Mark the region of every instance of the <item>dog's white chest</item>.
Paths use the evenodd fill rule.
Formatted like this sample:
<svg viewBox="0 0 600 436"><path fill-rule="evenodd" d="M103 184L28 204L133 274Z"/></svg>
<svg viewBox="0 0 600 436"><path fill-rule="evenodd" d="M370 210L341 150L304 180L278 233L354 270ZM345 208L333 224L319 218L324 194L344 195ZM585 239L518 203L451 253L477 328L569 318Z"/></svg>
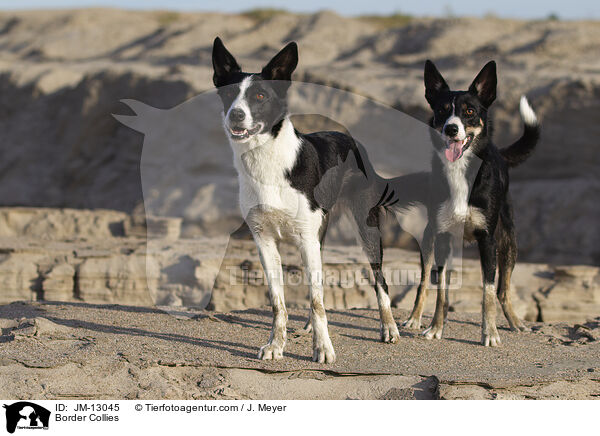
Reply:
<svg viewBox="0 0 600 436"><path fill-rule="evenodd" d="M245 217L254 209L263 211L263 213L281 216L286 216L290 219L297 216L301 213L302 203L301 194L292 188L286 179L275 183L266 183L256 179L251 175L240 176L240 204L241 210Z"/></svg>
<svg viewBox="0 0 600 436"><path fill-rule="evenodd" d="M240 209L245 219L255 232L272 235L278 239L294 239L306 232L317 233L322 221L323 216L320 210L312 211L307 198L303 194L292 187L286 175L295 163L299 143L295 135L286 141L266 142L242 153L236 153L234 163L238 173L240 193Z"/></svg>
<svg viewBox="0 0 600 436"><path fill-rule="evenodd" d="M240 205L245 216L256 206L262 206L266 208L278 210L292 216L297 215L299 204L299 193L291 187L290 183L286 176L286 172L292 168L295 162L297 145L287 143L283 144L266 141L266 142L242 153L236 153L235 164L238 173L240 188Z"/></svg>
<svg viewBox="0 0 600 436"><path fill-rule="evenodd" d="M312 211L308 201L304 195L291 187L286 181L279 185L266 185L245 177L240 179L240 208L248 224L255 233L272 236L278 239L296 239L307 233L317 235L323 216L320 210Z"/></svg>
<svg viewBox="0 0 600 436"><path fill-rule="evenodd" d="M442 203L438 211L437 218L438 229L443 232L456 231L464 228L464 237L471 241L474 237L473 232L477 229L484 229L486 225L485 218L481 210L468 204L470 188L467 178L465 176L468 161L465 156L462 161L459 161L453 164L448 164L444 166L444 171L449 187L450 195L448 199Z"/></svg>

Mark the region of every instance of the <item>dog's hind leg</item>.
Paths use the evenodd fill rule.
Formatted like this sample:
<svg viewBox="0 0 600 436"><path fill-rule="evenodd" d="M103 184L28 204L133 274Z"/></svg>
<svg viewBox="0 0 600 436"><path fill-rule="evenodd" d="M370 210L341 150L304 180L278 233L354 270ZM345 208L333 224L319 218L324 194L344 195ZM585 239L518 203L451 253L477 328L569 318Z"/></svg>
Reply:
<svg viewBox="0 0 600 436"><path fill-rule="evenodd" d="M267 279L269 294L273 311L273 320L270 338L268 343L260 348L258 358L263 360L280 359L283 357L283 351L286 341L286 328L288 317L287 311L285 305L281 260L276 241L270 237L265 237L255 233L254 238L256 242L262 266Z"/></svg>
<svg viewBox="0 0 600 436"><path fill-rule="evenodd" d="M498 272L499 274L497 295L505 316L512 331L529 331L530 329L525 326L515 313L512 304L510 292L511 292L511 277L517 257L517 243L511 216L508 226L503 218L498 227Z"/></svg>
<svg viewBox="0 0 600 436"><path fill-rule="evenodd" d="M388 288L382 269L383 255L383 245L380 228L381 211L377 208L373 208L369 213L369 217L365 222L355 217L357 224L364 251L370 264L375 281L374 286L377 297L380 316L380 337L382 342L390 343L394 343L398 342L400 335L391 310L391 303L389 295Z"/></svg>
<svg viewBox="0 0 600 436"><path fill-rule="evenodd" d="M323 299L323 287L322 266L320 244L316 238L314 239L303 238L300 242L300 249L308 280L310 289L310 303L311 307L310 320L312 325L313 335L313 361L321 363L333 363L336 358L329 334L328 330L328 326Z"/></svg>
<svg viewBox="0 0 600 436"><path fill-rule="evenodd" d="M375 287L377 295L380 317L380 336L382 342L391 343L396 343L399 339L399 333L397 325L393 317L388 290L388 286L382 271L382 263L371 263L371 268L373 272L375 280Z"/></svg>
<svg viewBox="0 0 600 436"><path fill-rule="evenodd" d="M305 324L302 328L299 328L294 331L294 335L298 337L299 336L303 336L312 332L312 309L309 309L309 312L307 320Z"/></svg>
<svg viewBox="0 0 600 436"><path fill-rule="evenodd" d="M431 273L434 257L434 230L428 225L425 230L421 248L421 277L414 305L412 311L408 320L403 323L403 326L407 328L417 329L421 329L421 319L423 312L428 289L430 285Z"/></svg>
<svg viewBox="0 0 600 436"><path fill-rule="evenodd" d="M448 296L449 274L447 270L451 249L451 234L445 233L437 236L435 243L435 256L438 267L438 286L435 312L430 326L422 333L426 339L441 339L443 334L444 325L448 310Z"/></svg>

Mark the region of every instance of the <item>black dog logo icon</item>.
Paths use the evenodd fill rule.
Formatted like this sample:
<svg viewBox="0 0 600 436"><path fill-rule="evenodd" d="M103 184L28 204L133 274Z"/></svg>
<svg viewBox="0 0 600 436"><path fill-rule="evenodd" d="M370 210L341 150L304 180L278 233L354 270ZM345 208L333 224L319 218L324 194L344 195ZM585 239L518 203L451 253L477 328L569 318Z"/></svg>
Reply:
<svg viewBox="0 0 600 436"><path fill-rule="evenodd" d="M9 433L14 433L17 427L22 428L28 428L32 429L39 428L47 429L49 424L50 415L50 411L34 403L23 401L3 406L6 410L6 428Z"/></svg>

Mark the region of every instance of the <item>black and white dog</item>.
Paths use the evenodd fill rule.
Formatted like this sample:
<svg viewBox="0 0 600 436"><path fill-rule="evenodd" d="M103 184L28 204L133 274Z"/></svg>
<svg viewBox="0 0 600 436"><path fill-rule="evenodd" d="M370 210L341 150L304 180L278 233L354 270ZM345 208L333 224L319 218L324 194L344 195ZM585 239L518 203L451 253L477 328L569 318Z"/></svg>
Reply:
<svg viewBox="0 0 600 436"><path fill-rule="evenodd" d="M527 330L514 312L510 296L510 281L517 254L517 248L509 188L508 168L522 163L532 152L539 138L540 130L536 115L524 96L520 102L520 114L525 126L523 136L509 147L499 150L492 142L489 109L496 97L497 76L495 61L487 63L466 91L451 91L445 80L431 61L427 61L424 69L425 97L434 113L430 125L442 135L432 134L434 149L428 199L427 198L428 221L421 248L422 275L414 307L410 316L404 325L410 328L419 328L434 259L438 267L438 289L435 313L431 325L423 333L427 339L441 338L448 307L447 295L449 276L446 269L451 250L451 233L459 226L464 229L464 238L478 243L483 278L482 331L482 343L486 346L497 346L501 342L496 325L496 291L495 280L497 266L499 271L497 296L512 330Z"/></svg>
<svg viewBox="0 0 600 436"><path fill-rule="evenodd" d="M384 208L398 201L389 181L377 175L369 162L364 149L348 135L330 131L302 134L295 129L288 115L287 94L292 74L298 63L297 45L292 42L284 48L258 73L245 73L217 37L213 46L214 84L223 103L223 125L233 150L234 164L238 172L240 209L256 243L267 280L274 317L269 342L261 348L258 355L260 359L278 359L282 357L286 339L287 310L285 306L282 271L278 242L285 240L293 242L300 250L310 288L310 317L306 329L313 329L313 361L334 362L335 353L329 336L323 298L321 250L330 211L335 204L346 205L356 223L362 244L373 271L381 321L381 341L395 343L400 335L391 311L387 287L382 271L382 248L379 227L381 213Z"/></svg>

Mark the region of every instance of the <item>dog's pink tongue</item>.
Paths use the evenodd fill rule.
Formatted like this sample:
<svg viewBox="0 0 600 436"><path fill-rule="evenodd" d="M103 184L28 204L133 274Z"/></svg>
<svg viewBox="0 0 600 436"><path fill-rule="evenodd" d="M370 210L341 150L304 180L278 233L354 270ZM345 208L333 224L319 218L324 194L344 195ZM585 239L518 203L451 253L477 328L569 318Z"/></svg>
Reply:
<svg viewBox="0 0 600 436"><path fill-rule="evenodd" d="M455 162L461 156L462 152L462 142L450 142L452 143L448 144L446 149L445 150L445 155L447 159L451 162Z"/></svg>

